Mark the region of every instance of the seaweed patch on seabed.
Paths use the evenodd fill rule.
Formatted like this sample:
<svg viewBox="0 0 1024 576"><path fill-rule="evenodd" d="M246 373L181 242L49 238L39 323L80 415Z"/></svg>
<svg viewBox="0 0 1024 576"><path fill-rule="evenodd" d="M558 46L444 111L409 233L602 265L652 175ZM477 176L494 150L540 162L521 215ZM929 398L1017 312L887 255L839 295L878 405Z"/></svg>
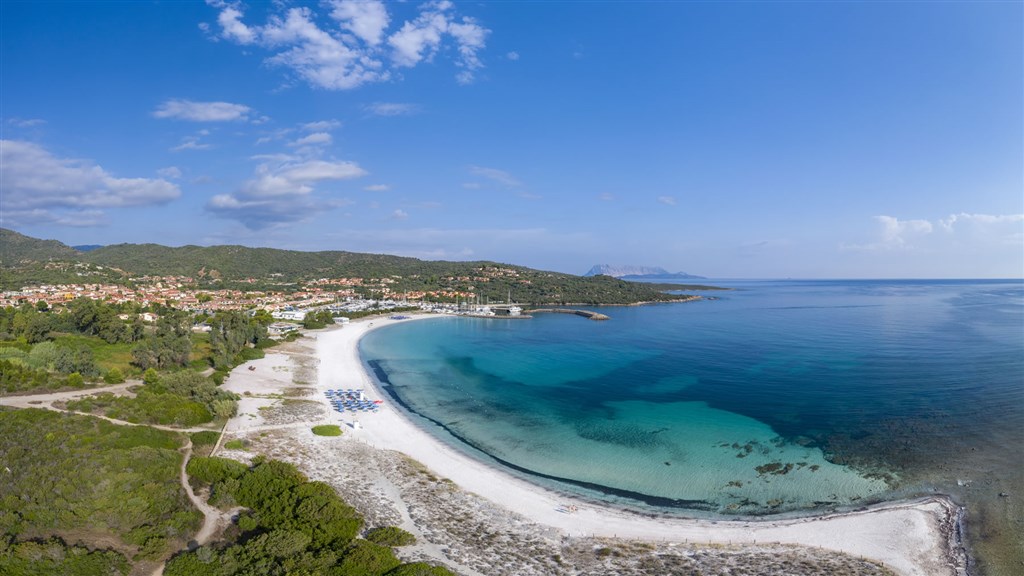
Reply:
<svg viewBox="0 0 1024 576"><path fill-rule="evenodd" d="M759 440L754 439L749 441L742 445L737 442L729 443L724 441L716 446L723 448L730 448L737 451L736 458L744 458L756 451L763 455L769 455L771 452L771 448L762 444ZM770 442L777 447L781 447L784 443L782 439L777 437Z"/></svg>
<svg viewBox="0 0 1024 576"><path fill-rule="evenodd" d="M631 424L619 425L606 425L598 423L592 424L576 424L576 433L582 438L604 443L623 446L629 448L650 450L660 446L670 446L669 442L657 436L666 429L652 430L646 430L639 426Z"/></svg>
<svg viewBox="0 0 1024 576"><path fill-rule="evenodd" d="M794 467L793 463L782 464L781 462L774 462L754 467L759 476L770 475L784 475L791 471Z"/></svg>

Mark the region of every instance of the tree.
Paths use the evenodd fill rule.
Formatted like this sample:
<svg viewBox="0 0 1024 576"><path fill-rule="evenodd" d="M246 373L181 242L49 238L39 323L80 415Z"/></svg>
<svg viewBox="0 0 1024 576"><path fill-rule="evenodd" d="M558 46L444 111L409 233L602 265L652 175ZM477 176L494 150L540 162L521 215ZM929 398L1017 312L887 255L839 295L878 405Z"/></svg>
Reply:
<svg viewBox="0 0 1024 576"><path fill-rule="evenodd" d="M125 379L121 371L116 367L109 370L104 377L104 381L109 384L116 384L123 383Z"/></svg>

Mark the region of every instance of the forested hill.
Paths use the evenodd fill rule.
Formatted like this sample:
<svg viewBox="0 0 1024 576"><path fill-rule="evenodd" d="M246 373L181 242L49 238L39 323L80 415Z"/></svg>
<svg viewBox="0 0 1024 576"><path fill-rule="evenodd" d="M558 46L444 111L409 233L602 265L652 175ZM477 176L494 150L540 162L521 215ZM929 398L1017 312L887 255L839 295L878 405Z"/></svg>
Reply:
<svg viewBox="0 0 1024 576"><path fill-rule="evenodd" d="M195 246L169 247L153 244L124 244L105 246L86 252L78 251L54 240L37 240L9 230L0 229L0 288L10 290L33 284L100 282L122 283L141 276L183 276L193 278L196 284L243 287L254 289L292 285L321 278L394 278L393 290L452 290L475 293L492 301L506 300L510 291L514 300L527 303L560 303L617 304L675 299L652 286L627 282L606 276L584 277L486 261L467 262L427 261L406 257L338 251L306 252L227 245L206 247Z"/></svg>
<svg viewBox="0 0 1024 576"><path fill-rule="evenodd" d="M0 228L0 266L9 267L22 262L34 261L63 260L75 260L82 254L76 250L56 240L42 240L29 237L8 229Z"/></svg>

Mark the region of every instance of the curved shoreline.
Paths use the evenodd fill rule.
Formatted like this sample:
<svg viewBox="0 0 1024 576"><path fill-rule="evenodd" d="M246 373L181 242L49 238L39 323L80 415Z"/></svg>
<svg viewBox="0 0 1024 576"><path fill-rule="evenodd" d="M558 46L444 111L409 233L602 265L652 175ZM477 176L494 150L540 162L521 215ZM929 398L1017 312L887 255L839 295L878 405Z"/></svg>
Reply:
<svg viewBox="0 0 1024 576"><path fill-rule="evenodd" d="M945 495L886 502L854 510L816 516L757 519L695 518L647 514L610 504L589 501L540 486L467 454L434 437L388 400L360 357L357 343L368 331L401 322L379 317L307 333L308 338L235 369L225 386L244 394L238 415L230 420L224 431L230 436L254 442L260 451L294 462L313 479L325 481L367 505L395 521L394 511L400 512L403 527L423 536L428 558L444 562L461 574L508 573L500 563L480 572L467 568L465 553L470 538L514 529L524 541L537 535L564 546L631 546L631 542L647 542L668 554L691 554L702 550L732 550L739 554L801 549L816 554L823 550L845 553L850 561L862 558L881 563L904 576L967 576L967 559L962 540L962 509ZM408 500L382 472L398 457L437 482L438 497ZM377 413L358 413L359 429L352 429L352 415L335 413L323 393L328 388L363 388L373 398L387 399ZM301 391L305 408L278 423L264 419L262 410L287 405L288 390ZM439 522L459 522L457 518L472 518L477 530L455 541ZM327 439L313 435L309 426L326 423L344 424L347 432L341 437ZM253 453L229 451L224 455L246 461ZM454 556L439 545L441 541L460 551ZM472 554L484 554L496 561L494 554L483 548ZM466 497L443 496L453 489ZM417 315L405 322L436 315ZM348 470L348 460L360 468Z"/></svg>
<svg viewBox="0 0 1024 576"><path fill-rule="evenodd" d="M736 544L774 542L825 548L877 560L906 575L966 575L966 559L959 527L962 509L945 496L931 496L914 500L881 503L861 510L797 518L745 520L689 519L645 516L635 512L580 500L569 502L580 510L571 516L562 511L570 497L533 484L477 460L437 440L386 402L380 412L360 420L361 428L350 433L373 447L400 451L465 489L529 518L533 522L563 531L567 535ZM382 398L387 394L367 372L358 352L358 342L368 331L399 322L381 318L351 323L344 328L317 334L318 389L362 387ZM404 321L432 317L424 314Z"/></svg>

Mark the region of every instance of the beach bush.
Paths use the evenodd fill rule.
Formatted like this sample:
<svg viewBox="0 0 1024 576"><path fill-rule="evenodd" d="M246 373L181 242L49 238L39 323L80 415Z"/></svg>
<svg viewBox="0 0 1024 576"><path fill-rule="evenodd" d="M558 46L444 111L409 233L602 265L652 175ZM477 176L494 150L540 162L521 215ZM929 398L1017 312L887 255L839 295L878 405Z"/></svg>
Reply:
<svg viewBox="0 0 1024 576"><path fill-rule="evenodd" d="M241 439L234 439L227 442L223 445L225 449L230 450L245 450L246 448L244 441Z"/></svg>
<svg viewBox="0 0 1024 576"><path fill-rule="evenodd" d="M341 436L342 432L341 428L337 425L330 424L332 425L320 425L312 427L312 431L315 435L324 436Z"/></svg>
<svg viewBox="0 0 1024 576"><path fill-rule="evenodd" d="M392 526L374 528L365 535L367 541L386 546L397 547L415 544L416 540L414 535L400 528Z"/></svg>
<svg viewBox="0 0 1024 576"><path fill-rule="evenodd" d="M355 540L345 553L338 565L340 573L346 576L381 576L398 567L401 563L390 548L364 540Z"/></svg>
<svg viewBox="0 0 1024 576"><path fill-rule="evenodd" d="M210 485L230 478L235 479L241 478L247 472L248 468L245 464L229 459L213 457L192 457L186 468L187 473L190 477Z"/></svg>
<svg viewBox="0 0 1024 576"><path fill-rule="evenodd" d="M108 384L119 384L125 381L123 374L119 369L115 367L109 370L104 376L104 382Z"/></svg>
<svg viewBox="0 0 1024 576"><path fill-rule="evenodd" d="M201 431L192 433L190 436L194 446L211 446L216 444L220 436L220 433L215 431Z"/></svg>
<svg viewBox="0 0 1024 576"><path fill-rule="evenodd" d="M431 565L424 562L414 562L399 566L392 570L387 572L386 576L457 576L445 567Z"/></svg>

